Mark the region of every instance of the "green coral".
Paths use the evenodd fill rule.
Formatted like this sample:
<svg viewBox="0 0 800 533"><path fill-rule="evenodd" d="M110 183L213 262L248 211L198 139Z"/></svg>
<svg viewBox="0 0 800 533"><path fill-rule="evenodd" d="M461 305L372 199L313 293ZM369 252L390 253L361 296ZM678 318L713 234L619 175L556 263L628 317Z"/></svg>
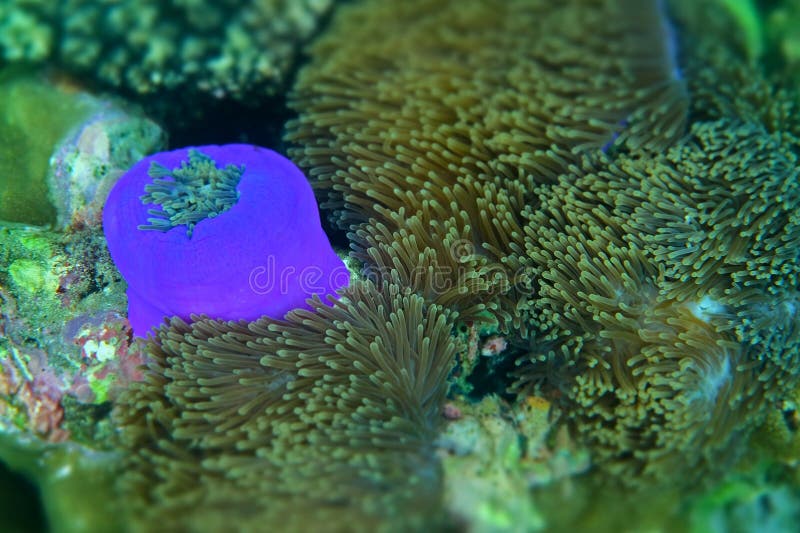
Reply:
<svg viewBox="0 0 800 533"><path fill-rule="evenodd" d="M785 406L796 394L798 378L798 114L791 86L777 87L765 68L752 64L762 37L748 22L752 10L724 9L713 20L696 16L694 1L672 1L678 26L679 63L664 43L669 34L654 1L564 3L354 2L339 11L328 35L311 47L312 63L301 73L291 103L301 116L288 127L295 152L353 243L352 263L365 264L373 283L356 280L337 303L291 314L286 320L227 323L198 318L191 326L176 320L148 344L152 359L146 381L133 387L117 406L122 438L125 515L139 527L224 528L233 514L248 527L436 527L447 525L442 489L483 495L457 511L472 524L503 530L541 527L539 509L554 508L551 529L569 523L608 529L687 526L673 511L697 479L711 483L733 466L752 435L769 432L786 465L796 459L796 431L788 426ZM507 336L515 373L494 378L513 387L513 408L489 410L450 424L454 457L436 456L441 411L448 383L466 389L465 375L447 375L461 346L452 330L461 321L478 331L492 323ZM179 87L191 79L167 74L179 40L158 21L161 6L144 5L139 22L132 19L124 2L111 7L80 6L84 17L132 25L133 54L115 56L90 38L76 39L106 81L142 92ZM728 480L690 510L697 528L756 521L791 526L794 489ZM595 475L554 484L563 462L587 466L587 454L575 441L589 447ZM193 28L214 28L231 2L187 17ZM542 407L544 393L565 415L555 436L543 437L551 412ZM624 507L631 494L607 490L619 482L652 489ZM39 279L21 263L16 269L19 291ZM555 448L547 467L527 464L549 445ZM758 501L775 502L775 522L761 512ZM250 42L233 27L229 37L246 48ZM168 9L205 5L198 1L175 2ZM737 15L747 32L728 31ZM156 28L151 42L144 43L143 27Z"/></svg>
<svg viewBox="0 0 800 533"><path fill-rule="evenodd" d="M55 210L47 200L48 196L46 181L50 158L57 144L79 121L87 116L93 105L79 94L72 93L42 81L33 75L7 69L0 73L0 220L15 221L41 225L55 222Z"/></svg>
<svg viewBox="0 0 800 533"><path fill-rule="evenodd" d="M53 3L47 0L30 0L20 1L14 0L0 3L0 59L7 62L31 62L42 61L50 55L53 45L53 28L50 23L54 14Z"/></svg>
<svg viewBox="0 0 800 533"><path fill-rule="evenodd" d="M60 0L53 2L10 0L0 5L0 20L8 31L0 33L0 50L7 60L23 59L32 60L50 59L71 71L90 76L108 85L138 94L153 94L167 90L183 94L192 91L215 99L230 98L243 100L253 95L274 93L282 87L297 57L300 46L310 37L333 4L333 0L226 0L222 1L194 0L100 2L93 0Z"/></svg>
<svg viewBox="0 0 800 533"><path fill-rule="evenodd" d="M48 444L11 428L4 428L0 433L0 460L12 470L22 475L35 484L40 495L49 529L55 533L89 533L97 531L119 531L123 526L118 509L118 500L114 498L113 479L114 465L119 457L112 452L98 452L73 443Z"/></svg>

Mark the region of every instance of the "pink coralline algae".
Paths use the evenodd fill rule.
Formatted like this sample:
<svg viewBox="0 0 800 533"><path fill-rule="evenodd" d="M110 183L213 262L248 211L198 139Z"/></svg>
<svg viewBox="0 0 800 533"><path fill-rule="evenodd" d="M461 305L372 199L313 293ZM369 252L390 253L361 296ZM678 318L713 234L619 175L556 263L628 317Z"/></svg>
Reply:
<svg viewBox="0 0 800 533"><path fill-rule="evenodd" d="M141 343L133 341L130 325L124 315L118 312L95 307L97 300L83 300L68 287L55 281L36 288L36 294L24 293L22 287L11 285L23 295L15 295L7 288L0 285L0 432L13 428L51 442L60 442L70 439L70 429L80 425L83 430L96 421L81 416L77 410L68 410L67 405L100 404L111 400L131 382L142 378L141 367L145 362ZM41 276L57 279L56 273L66 272L63 261L55 260L51 265L54 271ZM78 261L71 268L84 269L85 265ZM41 240L43 233L35 233ZM32 307L30 301L38 302Z"/></svg>
<svg viewBox="0 0 800 533"><path fill-rule="evenodd" d="M190 320L193 313L226 320L255 319L263 315L279 318L292 309L306 306L306 300L316 294L323 298L349 283L349 272L333 250L323 230L312 188L302 173L288 159L268 149L250 145L238 144L180 149L147 157L132 167L113 187L103 211L103 226L111 256L128 285L128 315L136 336L144 336L171 315Z"/></svg>
<svg viewBox="0 0 800 533"><path fill-rule="evenodd" d="M65 346L71 344L81 349L78 357L61 357L61 367L54 366L54 358L44 351L7 338L4 346L0 346L0 425L9 423L49 441L60 442L69 438L69 432L62 427L65 417L62 400L68 395L85 404L97 404L111 400L132 381L142 379L141 368L146 361L139 345L130 341L130 328L126 319L113 311L95 316L79 316L65 326L63 333Z"/></svg>
<svg viewBox="0 0 800 533"><path fill-rule="evenodd" d="M18 425L37 435L53 442L63 442L69 437L69 433L61 427L64 417L64 413L61 402L65 387L63 382L47 364L47 356L41 350L29 349L23 351L13 345L9 351L10 358L0 358L0 425L5 420L16 421Z"/></svg>
<svg viewBox="0 0 800 533"><path fill-rule="evenodd" d="M481 348L481 355L486 356L494 356L500 354L507 348L508 344L504 337L495 335L488 338L483 344Z"/></svg>
<svg viewBox="0 0 800 533"><path fill-rule="evenodd" d="M138 345L130 343L131 331L128 321L115 312L108 312L92 317L80 317L68 324L65 330L65 340L69 340L80 348L80 367L73 380L69 392L79 400L85 403L100 403L114 398L132 382L143 379L142 369L145 359L143 352L138 349Z"/></svg>

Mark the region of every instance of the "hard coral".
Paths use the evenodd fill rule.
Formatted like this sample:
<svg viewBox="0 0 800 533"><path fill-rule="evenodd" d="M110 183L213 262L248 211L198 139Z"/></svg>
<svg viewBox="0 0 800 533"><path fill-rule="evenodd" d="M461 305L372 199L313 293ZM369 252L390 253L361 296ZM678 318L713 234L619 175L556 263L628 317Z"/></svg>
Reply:
<svg viewBox="0 0 800 533"><path fill-rule="evenodd" d="M0 59L32 61L51 58L67 69L134 93L145 94L170 90L185 94L192 91L217 98L243 99L257 93L274 92L282 86L303 42L310 37L332 4L332 0L191 0L147 1L131 0L108 2L80 0L61 0L49 2L22 0L6 0L0 8Z"/></svg>
<svg viewBox="0 0 800 533"><path fill-rule="evenodd" d="M316 203L309 184L293 164L275 152L250 145L227 145L183 149L157 154L143 159L119 180L110 193L104 210L103 224L111 256L128 284L129 317L136 335L143 336L167 316L178 315L187 321L192 313L202 313L220 319L255 319L263 315L281 317L289 310L304 306L305 300L313 294L324 296L347 284L349 273L331 247L320 225Z"/></svg>
<svg viewBox="0 0 800 533"><path fill-rule="evenodd" d="M282 86L302 43L309 38L331 5L331 0L261 0L257 2L242 0L209 1L197 0L97 2L82 0L61 0L60 11L67 16L52 20L61 38L58 44L59 61L69 69L89 74L108 84L141 94L163 91L195 92L213 97L243 100L252 95L275 91Z"/></svg>

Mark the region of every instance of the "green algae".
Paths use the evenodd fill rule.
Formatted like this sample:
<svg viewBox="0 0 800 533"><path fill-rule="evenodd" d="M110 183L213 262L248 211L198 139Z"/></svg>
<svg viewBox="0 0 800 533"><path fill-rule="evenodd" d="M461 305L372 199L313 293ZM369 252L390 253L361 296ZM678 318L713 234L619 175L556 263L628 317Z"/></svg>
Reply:
<svg viewBox="0 0 800 533"><path fill-rule="evenodd" d="M88 230L81 233L63 234L46 230L39 227L0 222L0 285L9 290L16 300L20 317L24 315L29 323L40 328L59 329L78 312L96 312L104 310L125 309L124 286L107 252L104 239L99 229ZM23 334L36 338L35 330Z"/></svg>
<svg viewBox="0 0 800 533"><path fill-rule="evenodd" d="M60 245L61 236L33 227L0 224L0 285L7 287L14 294L21 313L32 318L33 322L42 326L64 323L66 316L61 301L58 297L59 279L64 270L65 257Z"/></svg>
<svg viewBox="0 0 800 533"><path fill-rule="evenodd" d="M9 273L12 283L18 286L23 293L36 294L42 290L47 291L54 291L58 286L58 278L52 274L51 270L46 268L37 261L28 259L20 259L13 262L9 267Z"/></svg>
<svg viewBox="0 0 800 533"><path fill-rule="evenodd" d="M117 379L115 374L106 372L104 373L102 367L92 372L88 373L86 377L90 388L94 395L94 403L103 403L109 400L109 393L112 387L116 383Z"/></svg>
<svg viewBox="0 0 800 533"><path fill-rule="evenodd" d="M48 195L46 179L50 158L58 142L82 119L86 118L93 107L91 100L76 92L50 84L29 73L14 69L0 72L0 219L39 225L53 224L56 217L55 208L47 201Z"/></svg>

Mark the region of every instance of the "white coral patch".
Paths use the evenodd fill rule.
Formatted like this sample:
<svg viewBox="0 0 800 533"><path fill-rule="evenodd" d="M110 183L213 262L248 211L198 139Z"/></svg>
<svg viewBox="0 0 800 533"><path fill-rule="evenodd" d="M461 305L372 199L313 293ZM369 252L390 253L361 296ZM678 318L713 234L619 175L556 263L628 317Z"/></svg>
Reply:
<svg viewBox="0 0 800 533"><path fill-rule="evenodd" d="M725 310L725 306L716 300L705 294L698 302L692 302L687 305L690 312L697 318L702 321L707 323L713 316L722 314Z"/></svg>

